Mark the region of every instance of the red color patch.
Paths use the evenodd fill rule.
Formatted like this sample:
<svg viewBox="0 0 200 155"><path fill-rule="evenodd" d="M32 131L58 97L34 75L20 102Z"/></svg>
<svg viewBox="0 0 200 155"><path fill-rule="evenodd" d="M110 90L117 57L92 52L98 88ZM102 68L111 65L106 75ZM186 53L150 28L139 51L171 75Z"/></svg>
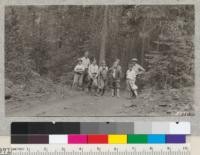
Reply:
<svg viewBox="0 0 200 155"><path fill-rule="evenodd" d="M108 135L88 135L88 143L91 144L108 144Z"/></svg>

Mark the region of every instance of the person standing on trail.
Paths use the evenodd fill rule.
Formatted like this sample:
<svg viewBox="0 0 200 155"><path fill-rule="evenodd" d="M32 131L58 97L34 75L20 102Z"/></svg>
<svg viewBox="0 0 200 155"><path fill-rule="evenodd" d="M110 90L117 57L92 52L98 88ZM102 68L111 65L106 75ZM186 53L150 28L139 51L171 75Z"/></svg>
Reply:
<svg viewBox="0 0 200 155"><path fill-rule="evenodd" d="M137 86L135 83L136 79L136 72L133 68L133 64L130 63L128 69L126 73L126 79L127 87L129 92L130 98L135 97L133 96L137 97L138 93L137 92L138 87Z"/></svg>
<svg viewBox="0 0 200 155"><path fill-rule="evenodd" d="M119 97L120 97L120 83L122 75L122 70L120 64L120 60L118 59L117 58L113 64L113 66L109 69L111 74L111 81L112 97L116 96Z"/></svg>
<svg viewBox="0 0 200 155"><path fill-rule="evenodd" d="M88 89L90 93L92 90L93 88L94 90L95 95L97 95L98 82L97 80L99 71L98 66L96 62L96 61L95 57L92 62L92 64L90 64L88 69L89 81Z"/></svg>
<svg viewBox="0 0 200 155"><path fill-rule="evenodd" d="M145 70L142 66L137 63L138 61L138 59L137 58L133 58L132 57L131 62L133 66L132 68L135 70L136 76L136 83L140 84L138 83L141 83L137 81L140 81L140 79L139 75L143 74L145 71Z"/></svg>
<svg viewBox="0 0 200 155"><path fill-rule="evenodd" d="M84 88L88 86L88 69L90 64L89 53L87 50L84 54L85 55L81 58L83 66L84 66L83 79L83 91L84 89Z"/></svg>
<svg viewBox="0 0 200 155"><path fill-rule="evenodd" d="M82 63L82 61L79 57L78 62L79 63L75 66L74 71L74 78L72 87L75 88L81 88L82 86L83 77L84 69L85 69Z"/></svg>
<svg viewBox="0 0 200 155"><path fill-rule="evenodd" d="M106 64L105 60L103 60L100 65L99 68L98 83L99 92L101 96L103 96L105 92L107 84L108 77L107 72L108 74L108 68Z"/></svg>

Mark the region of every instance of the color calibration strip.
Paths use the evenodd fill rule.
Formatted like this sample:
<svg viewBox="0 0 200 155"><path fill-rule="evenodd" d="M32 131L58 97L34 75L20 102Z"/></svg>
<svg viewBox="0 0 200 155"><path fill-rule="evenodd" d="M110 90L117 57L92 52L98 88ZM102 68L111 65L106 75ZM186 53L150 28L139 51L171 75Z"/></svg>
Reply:
<svg viewBox="0 0 200 155"><path fill-rule="evenodd" d="M11 134L65 134L117 134L187 134L191 134L191 131L190 122L133 122L129 123L129 122L83 122L58 122L54 123L50 122L15 122L11 124Z"/></svg>
<svg viewBox="0 0 200 155"><path fill-rule="evenodd" d="M138 135L131 134L125 135L126 134L120 135L121 134L101 135L92 135L73 134L69 135L24 135L22 136L18 135L16 136L12 136L12 144L175 144L186 143L186 135L163 135L159 134L155 135L152 134L148 135L144 134Z"/></svg>
<svg viewBox="0 0 200 155"><path fill-rule="evenodd" d="M48 122L17 122L11 124L11 143L14 144L154 144L177 143L186 143L186 135L190 134L191 131L189 122L154 122L150 123L146 122L137 122L133 123L121 122L113 123L83 122L84 123L76 122L60 122L56 123Z"/></svg>

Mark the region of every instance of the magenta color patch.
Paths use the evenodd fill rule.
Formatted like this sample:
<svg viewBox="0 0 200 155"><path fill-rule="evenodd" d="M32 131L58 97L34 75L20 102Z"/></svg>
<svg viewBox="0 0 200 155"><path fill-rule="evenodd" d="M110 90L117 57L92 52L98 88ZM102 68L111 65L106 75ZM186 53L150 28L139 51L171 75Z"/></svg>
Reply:
<svg viewBox="0 0 200 155"><path fill-rule="evenodd" d="M68 144L87 144L87 135L80 135L70 134L72 135L68 135Z"/></svg>

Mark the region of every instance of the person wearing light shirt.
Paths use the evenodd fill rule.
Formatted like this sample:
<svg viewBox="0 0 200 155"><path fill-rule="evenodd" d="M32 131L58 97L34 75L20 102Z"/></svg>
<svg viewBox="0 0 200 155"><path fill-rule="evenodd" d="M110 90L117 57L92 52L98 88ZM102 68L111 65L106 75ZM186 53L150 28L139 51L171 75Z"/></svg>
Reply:
<svg viewBox="0 0 200 155"><path fill-rule="evenodd" d="M82 62L83 65L85 69L88 69L90 64L90 59L87 57L85 56L81 58ZM85 52L87 53L89 52ZM89 54L85 54L87 55Z"/></svg>
<svg viewBox="0 0 200 155"><path fill-rule="evenodd" d="M136 74L136 82L134 83L136 83L138 87L138 91L141 90L142 86L143 88L142 76L141 76L145 71L145 70L142 66L137 63L138 61L138 59L137 58L133 58L131 61L131 62L133 65L133 69L135 70Z"/></svg>
<svg viewBox="0 0 200 155"><path fill-rule="evenodd" d="M135 83L137 74L135 70L133 68L133 64L129 64L129 67L126 73L127 89L128 87L130 97L136 96L136 98L138 94L137 91L138 87L137 86Z"/></svg>
<svg viewBox="0 0 200 155"><path fill-rule="evenodd" d="M96 60L95 58L90 66L89 64L88 72L89 78L89 82L88 89L90 92L93 88L96 94L97 92L98 82L97 84L98 80L97 82L98 73L99 71L98 66L96 62Z"/></svg>
<svg viewBox="0 0 200 155"><path fill-rule="evenodd" d="M84 54L85 55L81 58L83 66L84 66L83 79L83 91L85 87L87 87L89 82L88 77L88 69L90 64L89 53L87 50Z"/></svg>
<svg viewBox="0 0 200 155"><path fill-rule="evenodd" d="M85 68L84 67L82 64L82 60L80 59L78 59L78 64L75 66L74 71L74 78L72 87L75 88L77 88L82 87L83 77L83 73Z"/></svg>
<svg viewBox="0 0 200 155"><path fill-rule="evenodd" d="M137 58L133 58L132 60L131 58L131 62L133 65L132 69L133 68L135 70L136 74L137 75L141 74L145 72L145 70L142 66L137 63L138 59L137 61Z"/></svg>

